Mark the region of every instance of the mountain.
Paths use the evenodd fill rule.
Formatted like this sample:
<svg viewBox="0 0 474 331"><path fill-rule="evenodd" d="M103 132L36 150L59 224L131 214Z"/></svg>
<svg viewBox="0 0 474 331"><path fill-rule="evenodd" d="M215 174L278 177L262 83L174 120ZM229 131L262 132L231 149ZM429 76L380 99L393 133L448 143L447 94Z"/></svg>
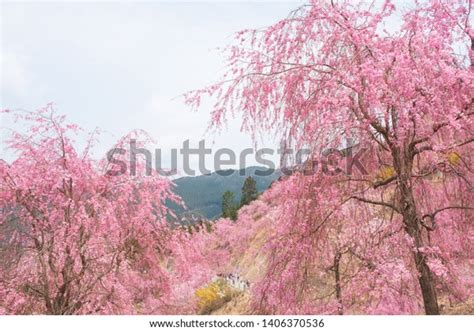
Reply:
<svg viewBox="0 0 474 331"><path fill-rule="evenodd" d="M280 170L273 170L270 175L262 176L260 172L265 171L269 172L267 168L254 166L239 170L222 170L206 175L191 177L182 177L173 181L175 184L174 193L181 197L187 208L182 207L170 202L168 206L181 218L192 215L196 218L217 219L221 214L221 210L222 196L225 191L230 191L234 192L236 203L240 202L242 185L247 177L251 176L255 179L258 192L261 192L268 188L272 182L281 176Z"/></svg>

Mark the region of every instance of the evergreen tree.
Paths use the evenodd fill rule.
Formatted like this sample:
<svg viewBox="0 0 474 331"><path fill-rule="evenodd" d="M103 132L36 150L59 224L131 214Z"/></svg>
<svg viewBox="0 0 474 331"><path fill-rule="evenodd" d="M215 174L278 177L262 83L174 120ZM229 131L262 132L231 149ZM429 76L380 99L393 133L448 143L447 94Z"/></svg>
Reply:
<svg viewBox="0 0 474 331"><path fill-rule="evenodd" d="M256 186L256 181L250 176L248 177L247 177L242 188L241 205L242 206L246 205L257 198L258 194L258 192Z"/></svg>
<svg viewBox="0 0 474 331"><path fill-rule="evenodd" d="M237 215L237 206L234 199L234 193L230 191L225 191L222 197L222 217L231 218L229 219L235 220Z"/></svg>

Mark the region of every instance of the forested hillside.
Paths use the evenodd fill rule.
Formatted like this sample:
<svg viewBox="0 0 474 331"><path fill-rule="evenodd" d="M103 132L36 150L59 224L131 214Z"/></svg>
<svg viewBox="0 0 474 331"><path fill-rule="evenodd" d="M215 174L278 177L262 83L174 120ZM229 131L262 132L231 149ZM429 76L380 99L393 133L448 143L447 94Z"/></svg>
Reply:
<svg viewBox="0 0 474 331"><path fill-rule="evenodd" d="M212 174L193 177L182 177L173 181L176 186L173 189L174 193L183 199L185 207L170 203L168 204L179 216L191 213L197 216L212 220L221 215L222 196L225 191L232 191L237 202L241 200L241 191L244 181L248 176L252 176L256 182L257 190L261 192L268 188L272 182L280 177L280 171L274 170L271 175L261 176L256 175L255 170L264 171L269 169L261 167L250 167L240 170L228 170L211 173Z"/></svg>

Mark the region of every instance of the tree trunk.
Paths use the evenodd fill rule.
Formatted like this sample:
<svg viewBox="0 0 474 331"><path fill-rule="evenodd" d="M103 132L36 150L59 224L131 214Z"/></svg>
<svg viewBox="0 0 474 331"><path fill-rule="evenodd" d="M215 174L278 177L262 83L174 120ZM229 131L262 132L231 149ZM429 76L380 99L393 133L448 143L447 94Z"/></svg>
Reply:
<svg viewBox="0 0 474 331"><path fill-rule="evenodd" d="M342 256L340 252L338 252L335 256L334 261L334 265L333 265L335 276L335 284L336 298L338 302L339 306L338 307L338 313L339 315L343 315L343 311L342 296L341 292L340 275L340 268L339 270L341 256Z"/></svg>
<svg viewBox="0 0 474 331"><path fill-rule="evenodd" d="M413 254L418 274L418 279L421 290L426 315L439 315L439 308L431 270L427 264L424 254L417 249L424 247L422 233L423 229L418 216L411 186L409 182L411 171L411 166L405 167L402 166L400 170L402 170L399 179L399 185L400 195L399 204L405 225L405 229L409 236L413 239L416 250Z"/></svg>
<svg viewBox="0 0 474 331"><path fill-rule="evenodd" d="M434 286L431 271L427 265L424 260L424 257L420 252L414 253L414 258L417 265L417 269L420 274L419 277L419 282L422 293L425 311L426 315L438 315L440 314L438 305L436 292Z"/></svg>

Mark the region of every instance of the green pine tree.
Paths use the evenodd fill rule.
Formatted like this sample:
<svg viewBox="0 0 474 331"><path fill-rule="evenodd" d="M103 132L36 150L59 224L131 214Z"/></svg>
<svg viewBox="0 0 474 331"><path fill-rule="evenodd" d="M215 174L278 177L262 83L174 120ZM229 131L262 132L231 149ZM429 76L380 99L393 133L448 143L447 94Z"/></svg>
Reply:
<svg viewBox="0 0 474 331"><path fill-rule="evenodd" d="M247 177L244 183L242 188L241 205L242 206L249 204L249 203L257 198L258 194L258 192L256 186L256 181L250 176L248 177Z"/></svg>
<svg viewBox="0 0 474 331"><path fill-rule="evenodd" d="M222 197L222 217L229 218L233 220L236 220L237 214L237 206L234 199L234 193L230 191L225 191Z"/></svg>

